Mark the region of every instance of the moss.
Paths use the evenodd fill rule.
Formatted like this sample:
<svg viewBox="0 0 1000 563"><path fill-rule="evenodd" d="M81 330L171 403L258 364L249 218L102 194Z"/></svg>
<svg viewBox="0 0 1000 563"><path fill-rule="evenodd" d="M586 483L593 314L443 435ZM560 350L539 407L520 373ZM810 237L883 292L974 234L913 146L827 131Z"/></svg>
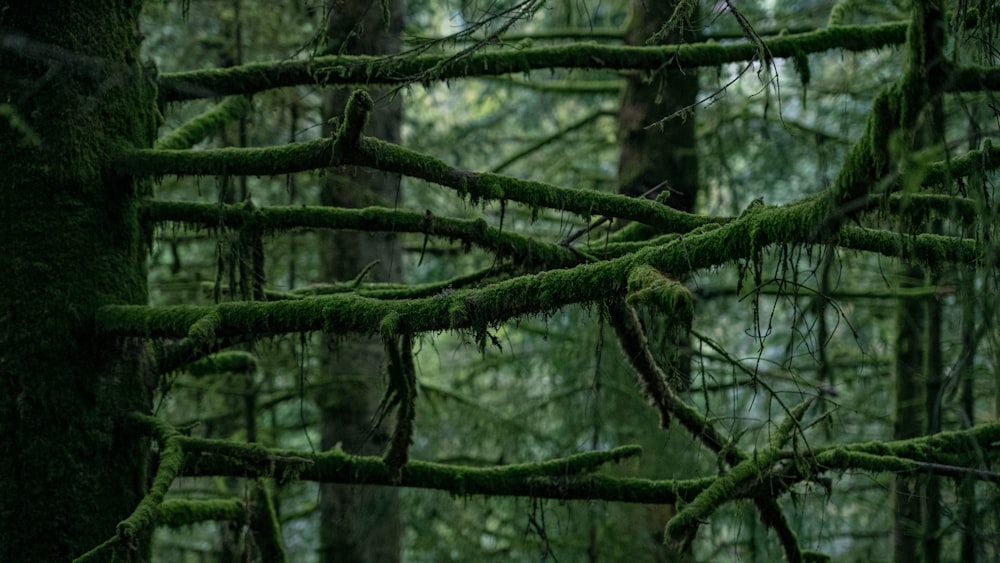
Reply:
<svg viewBox="0 0 1000 563"><path fill-rule="evenodd" d="M217 310L220 317L213 337L259 336L324 329L339 333L372 331L390 311L398 312L404 329L413 332L482 327L529 314L543 314L568 304L598 302L625 292L628 278L639 265L680 276L692 271L750 257L766 246L779 242L790 244L819 241L818 226L828 200L823 198L788 207L762 207L724 225L659 246L650 246L617 259L542 272L493 283L475 290L443 291L427 297L386 301L350 294L343 294L279 302L229 303L213 307L165 307L107 306L96 313L98 335L126 336L186 337L194 323ZM973 241L926 234L905 239L888 232L845 227L833 240L840 246L895 256L913 256L932 263L973 263L983 259L983 249ZM683 294L672 292L675 298Z"/></svg>
<svg viewBox="0 0 1000 563"><path fill-rule="evenodd" d="M637 446L625 446L606 451L587 452L547 461L488 467L466 467L411 460L401 469L398 483L393 481L393 476L386 464L378 457L348 455L338 450L321 453L266 449L256 445L190 438L182 438L184 450L190 452L184 467L184 475L271 476L275 474L295 474L301 478L323 482L365 485L396 485L405 487L443 490L456 495L491 495L530 496L538 498L578 499L649 503L672 503L682 499L692 499L712 482L712 478L655 481L643 479L617 478L590 474L604 464L618 462L638 455L642 452Z"/></svg>
<svg viewBox="0 0 1000 563"><path fill-rule="evenodd" d="M351 164L365 166L422 179L452 188L475 202L511 200L528 205L534 209L543 207L573 212L585 217L596 214L638 221L654 226L665 232L687 232L705 224L722 223L725 219L688 214L647 200L593 191L568 189L540 182L527 181L494 174L478 174L452 168L440 160L371 138L361 138L357 151L338 152L334 163L330 161L331 148L329 140L267 148L240 149L232 148L201 151L130 150L118 154L115 166L121 171L140 175L159 176L171 174L192 175L273 175L328 167L332 164ZM185 215L200 222L212 221L210 208L184 207L192 204L157 204L147 211L147 216L155 220L186 219Z"/></svg>
<svg viewBox="0 0 1000 563"><path fill-rule="evenodd" d="M207 521L218 521L242 524L248 520L248 515L243 501L239 499L215 499L207 500L169 499L163 501L159 507L157 519L157 525L175 528L186 526Z"/></svg>
<svg viewBox="0 0 1000 563"><path fill-rule="evenodd" d="M331 139L320 139L311 142L264 148L226 148L200 151L122 148L114 156L112 167L119 173L139 176L158 177L169 175L242 175L263 176L284 174L326 168L331 165Z"/></svg>

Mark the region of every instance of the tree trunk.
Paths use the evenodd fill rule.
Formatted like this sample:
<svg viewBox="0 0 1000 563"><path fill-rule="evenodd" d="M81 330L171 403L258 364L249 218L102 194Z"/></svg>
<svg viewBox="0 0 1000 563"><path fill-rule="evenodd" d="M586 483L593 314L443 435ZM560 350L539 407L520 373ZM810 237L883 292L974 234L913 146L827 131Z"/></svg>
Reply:
<svg viewBox="0 0 1000 563"><path fill-rule="evenodd" d="M943 308L940 300L934 299L926 305L928 324L926 338L927 347L926 362L925 416L926 420L925 435L932 435L942 432L941 409L944 366L942 354L942 340ZM940 478L933 475L924 475L924 484L922 497L924 505L923 516L924 521L923 544L924 563L941 563L941 527L942 513L941 506L942 498ZM933 271L930 277L932 285L941 285L945 283L942 275Z"/></svg>
<svg viewBox="0 0 1000 563"><path fill-rule="evenodd" d="M385 358L381 341L377 338L345 337L327 347L322 356L324 371L332 380L329 391L321 400L323 449L338 447L350 453L382 455L389 436L383 428L372 429L372 418L384 388ZM322 489L320 537L321 543L321 562L391 562L400 560L402 530L397 489L324 485ZM391 21L385 23L381 9L366 0L349 0L345 2L332 2L327 37L329 53L386 54L398 52L401 44L403 0L390 1ZM395 235L346 232L322 234L320 254L324 280L352 280L373 260L381 262L370 271L370 281L399 281L401 277L401 250ZM353 208L374 205L393 207L398 200L399 175L352 169L349 175L330 170L326 177L321 199L323 205ZM398 143L403 109L399 97L384 97L387 91L371 90L376 104L365 134ZM325 123L342 116L350 92L339 90L327 96L323 110Z"/></svg>
<svg viewBox="0 0 1000 563"><path fill-rule="evenodd" d="M122 416L131 411L149 411L149 388L143 344L136 342L103 342L91 336L95 309L107 304L145 304L147 298L145 269L147 238L138 226L138 202L146 187L107 169L116 146L150 147L156 129L154 87L145 78L138 57L138 3L118 0L65 1L5 2L0 11L4 47L0 52L0 149L4 167L0 177L0 268L7 281L0 295L0 492L0 561L69 561L115 535L116 524L132 512L145 491L147 443L126 431ZM135 559L145 559L147 546L121 545Z"/></svg>
<svg viewBox="0 0 1000 563"><path fill-rule="evenodd" d="M926 304L922 298L901 299L898 311L895 368L895 410L893 438L897 440L913 438L922 435L925 427L925 399L924 356L926 325ZM922 510L918 479L915 475L897 474L894 479L894 524L893 533L894 561L898 563L911 563L919 560L922 534ZM922 286L924 277L922 268L910 265L901 269L901 288Z"/></svg>
<svg viewBox="0 0 1000 563"><path fill-rule="evenodd" d="M628 76L618 115L620 151L618 173L619 192L630 196L655 198L659 192L670 192L666 203L676 209L692 213L696 201L699 177L694 114L698 91L698 70L674 68L662 69L652 77L635 72ZM680 327L640 312L640 317L657 361L673 381L685 386L690 384L691 360L689 334L690 326ZM679 4L678 0L656 2L633 0L630 7L630 18L625 33L626 45L643 45L667 24ZM662 543L664 525L675 512L675 507L635 508L633 516L647 528L656 552L653 556L654 561L689 561L690 553ZM695 39L692 22L697 16L696 6L692 13L659 39L659 43L681 43ZM646 194L659 186L658 192ZM647 127L662 121L659 126Z"/></svg>
<svg viewBox="0 0 1000 563"><path fill-rule="evenodd" d="M618 172L620 193L637 197L665 182L671 193L667 203L673 208L689 212L694 210L698 188L699 169L696 148L694 109L698 92L698 69L682 69L674 65L651 76L637 72L629 74L618 118L620 153ZM626 44L643 45L670 20L679 1L651 2L647 0L632 0L631 15L626 32ZM679 21L659 42L676 44L694 40L691 21Z"/></svg>

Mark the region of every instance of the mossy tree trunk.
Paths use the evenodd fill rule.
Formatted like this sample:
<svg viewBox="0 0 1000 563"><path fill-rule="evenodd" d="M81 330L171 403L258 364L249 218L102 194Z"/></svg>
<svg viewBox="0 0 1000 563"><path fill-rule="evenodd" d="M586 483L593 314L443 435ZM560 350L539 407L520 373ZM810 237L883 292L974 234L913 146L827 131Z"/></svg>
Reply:
<svg viewBox="0 0 1000 563"><path fill-rule="evenodd" d="M144 346L135 342L106 342L93 337L93 312L106 304L146 304L146 238L138 226L137 207L142 188L132 179L108 171L109 158L121 146L150 147L156 129L154 90L139 64L137 26L140 3L117 0L5 2L0 6L0 28L5 43L0 53L0 152L4 157L0 183L0 268L8 283L0 296L0 494L0 561L69 561L113 536L118 522L130 514L144 493L147 446L121 424L123 414L149 406ZM136 559L144 559L145 546L119 546Z"/></svg>
<svg viewBox="0 0 1000 563"><path fill-rule="evenodd" d="M322 417L322 448L327 449L338 447L350 453L381 455L388 441L388 434L384 428L371 429L372 419L384 389L386 362L382 341L378 338L344 337L323 350L324 374L332 380L320 402ZM388 563L400 560L402 525L400 520L398 491L390 488L323 485L321 504L321 562ZM326 50L333 53L356 54L397 54L401 45L403 0L389 1L391 19L386 23L381 8L367 0L331 1ZM380 261L369 273L366 281L383 282L401 280L401 251L397 236L346 231L322 233L320 240L321 267L325 281L348 281L359 275L370 262ZM353 169L342 171L330 170L325 177L321 200L322 205L351 208L375 205L394 207L399 194L400 176L369 170ZM401 98L388 96L385 90L371 90L375 103L365 134L398 144L402 113ZM329 94L323 108L324 122L343 116L349 93L346 88Z"/></svg>

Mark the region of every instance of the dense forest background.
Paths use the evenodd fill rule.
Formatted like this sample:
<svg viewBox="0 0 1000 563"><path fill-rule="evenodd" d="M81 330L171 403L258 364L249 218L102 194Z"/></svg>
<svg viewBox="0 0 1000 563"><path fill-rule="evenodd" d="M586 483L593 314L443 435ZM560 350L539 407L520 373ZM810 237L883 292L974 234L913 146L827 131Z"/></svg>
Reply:
<svg viewBox="0 0 1000 563"><path fill-rule="evenodd" d="M80 560L225 561L926 561L1000 561L996 452L1000 442L994 173L1000 116L993 96L1000 12L989 2L445 0L222 0L145 3L137 20L142 59L157 88L157 142L110 155L99 177L113 191L118 175L152 179L136 189L136 223L145 238L148 297L98 303L94 333L133 361L129 373L150 373L146 402L121 414L146 435L142 505L123 510ZM77 60L22 40L18 8L5 4L0 19L6 57L45 66L32 81L6 69L0 109L8 148L46 138L25 100ZM4 356L20 347L17 303L5 307ZM0 493L6 522L25 502L12 484ZM10 400L0 415L23 417ZM10 441L4 456L28 455Z"/></svg>

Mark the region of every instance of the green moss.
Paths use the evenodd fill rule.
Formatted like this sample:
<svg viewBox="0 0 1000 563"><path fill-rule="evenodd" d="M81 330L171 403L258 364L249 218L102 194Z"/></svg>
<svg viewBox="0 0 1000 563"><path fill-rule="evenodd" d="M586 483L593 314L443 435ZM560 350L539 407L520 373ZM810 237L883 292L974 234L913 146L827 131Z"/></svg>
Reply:
<svg viewBox="0 0 1000 563"><path fill-rule="evenodd" d="M628 293L627 302L633 306L642 305L650 307L665 315L669 322L678 322L689 323L694 313L694 306L693 297L685 285L648 266L639 265L628 276L627 285Z"/></svg>
<svg viewBox="0 0 1000 563"><path fill-rule="evenodd" d="M214 499L208 500L168 499L161 503L158 510L157 525L175 528L186 526L207 521L231 522L238 524L242 524L248 520L247 511L242 499Z"/></svg>
<svg viewBox="0 0 1000 563"><path fill-rule="evenodd" d="M132 513L116 526L116 535L127 544L133 544L142 540L156 524L159 508L168 489L179 474L185 457L177 431L156 420L137 415L140 420L144 420L156 426L160 433L158 437L162 447L159 458L159 464L149 490Z"/></svg>
<svg viewBox="0 0 1000 563"><path fill-rule="evenodd" d="M331 166L332 140L320 139L315 141L265 148L226 148L199 151L123 148L114 155L113 166L118 173L152 177L161 177L169 175L244 175L263 176L322 169Z"/></svg>

